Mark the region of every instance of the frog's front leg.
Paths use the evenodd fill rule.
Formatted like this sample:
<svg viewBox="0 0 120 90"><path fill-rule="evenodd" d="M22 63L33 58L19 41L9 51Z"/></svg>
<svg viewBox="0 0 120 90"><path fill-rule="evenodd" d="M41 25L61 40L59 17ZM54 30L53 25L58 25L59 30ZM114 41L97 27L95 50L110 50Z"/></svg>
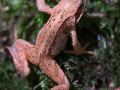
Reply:
<svg viewBox="0 0 120 90"><path fill-rule="evenodd" d="M89 54L94 55L92 51L86 51L85 48L82 48L81 45L78 40L76 31L75 26L72 26L71 29L70 33L72 40L72 45L74 49L74 51L73 51L76 55L85 54Z"/></svg>
<svg viewBox="0 0 120 90"><path fill-rule="evenodd" d="M70 84L69 86L69 82L66 76L62 70L56 62L55 60L50 57L46 56L42 55L44 56L41 56L38 58L40 62L38 63L40 64L38 64L41 69L47 76L58 84L58 85L50 89L51 90L69 90Z"/></svg>
<svg viewBox="0 0 120 90"><path fill-rule="evenodd" d="M29 43L23 40L19 39L15 41L15 42L11 47L7 47L9 51L13 58L13 61L15 65L16 69L19 75L20 74L22 76L27 76L30 72L29 65L28 67L28 63L27 59L28 61L27 53L29 52L30 54L32 47L33 49L33 45L32 45Z"/></svg>
<svg viewBox="0 0 120 90"><path fill-rule="evenodd" d="M48 6L45 2L45 0L36 0L36 3L38 10L46 13L51 15L53 11L53 9Z"/></svg>

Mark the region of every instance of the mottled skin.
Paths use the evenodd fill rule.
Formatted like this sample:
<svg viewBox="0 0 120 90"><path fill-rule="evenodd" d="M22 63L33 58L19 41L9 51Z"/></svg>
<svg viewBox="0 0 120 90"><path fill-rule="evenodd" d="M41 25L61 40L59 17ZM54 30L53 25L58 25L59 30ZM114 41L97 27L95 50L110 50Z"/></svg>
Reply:
<svg viewBox="0 0 120 90"><path fill-rule="evenodd" d="M47 22L42 28L39 32L36 39L36 43L37 44L33 45L21 39L16 40L14 44L10 47L8 47L8 49L10 52L13 58L14 63L19 74L20 74L23 76L27 76L30 72L30 70L28 66L28 61L34 64L39 66L42 71L50 78L58 84L58 85L50 89L51 90L69 90L69 82L66 76L62 70L56 62L55 63L54 57L60 53L64 48L66 44L69 35L72 39L72 44L74 49L73 52L74 53L78 55L88 53L86 54L91 54L93 53L89 51L85 51L85 50L81 48L80 44L78 41L76 32L75 27L77 22L81 16L83 12L84 6L86 2L86 0L60 0L60 2L54 8L50 8L47 4L46 6L45 0L36 0L37 8L41 11L49 14L50 16L49 20ZM81 8L81 3L83 3L83 5Z"/></svg>

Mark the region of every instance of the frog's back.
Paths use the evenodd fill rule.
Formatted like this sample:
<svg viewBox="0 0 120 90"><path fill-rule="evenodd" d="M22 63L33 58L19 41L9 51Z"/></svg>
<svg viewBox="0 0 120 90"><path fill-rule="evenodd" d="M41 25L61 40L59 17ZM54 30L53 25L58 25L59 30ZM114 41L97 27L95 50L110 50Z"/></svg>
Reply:
<svg viewBox="0 0 120 90"><path fill-rule="evenodd" d="M60 30L60 28L66 19L70 17L71 16L72 16L76 13L77 9L79 6L81 0L61 0L58 5L54 7L54 11L47 23L46 23L39 33L38 33L36 42L36 46L39 53L43 53L46 54L48 53L51 46L54 42L54 39L56 39L56 35L58 34L58 30ZM74 6L76 7L73 7Z"/></svg>

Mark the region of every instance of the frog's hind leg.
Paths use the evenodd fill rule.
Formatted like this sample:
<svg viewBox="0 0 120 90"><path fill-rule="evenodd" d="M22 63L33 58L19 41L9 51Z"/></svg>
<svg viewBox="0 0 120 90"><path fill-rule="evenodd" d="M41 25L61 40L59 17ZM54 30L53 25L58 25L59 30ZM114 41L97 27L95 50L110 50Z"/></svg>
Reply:
<svg viewBox="0 0 120 90"><path fill-rule="evenodd" d="M16 69L19 75L20 74L22 76L27 76L30 72L30 70L28 66L28 63L25 51L28 47L30 51L31 48L29 47L33 46L27 42L23 40L20 40L20 39L16 41L11 47L7 47L7 48L12 56L13 57L13 61L15 65Z"/></svg>
<svg viewBox="0 0 120 90"><path fill-rule="evenodd" d="M42 57L39 59L42 59L40 63L39 62L39 66L44 73L50 78L58 84L58 85L50 89L51 90L69 90L69 82L66 76L62 70L59 66L55 61L54 59L47 57Z"/></svg>
<svg viewBox="0 0 120 90"><path fill-rule="evenodd" d="M51 15L53 10L51 10L53 9L49 7L45 2L45 0L36 0L36 3L38 10L46 13Z"/></svg>

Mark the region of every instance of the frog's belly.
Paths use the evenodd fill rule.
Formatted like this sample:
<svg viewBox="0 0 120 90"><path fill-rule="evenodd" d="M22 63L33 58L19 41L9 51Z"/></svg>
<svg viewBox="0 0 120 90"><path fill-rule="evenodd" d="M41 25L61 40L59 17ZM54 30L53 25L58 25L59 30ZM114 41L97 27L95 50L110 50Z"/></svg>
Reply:
<svg viewBox="0 0 120 90"><path fill-rule="evenodd" d="M69 34L66 32L63 31L59 33L56 37L54 42L51 46L50 50L50 54L54 56L58 55L65 47L68 39Z"/></svg>

